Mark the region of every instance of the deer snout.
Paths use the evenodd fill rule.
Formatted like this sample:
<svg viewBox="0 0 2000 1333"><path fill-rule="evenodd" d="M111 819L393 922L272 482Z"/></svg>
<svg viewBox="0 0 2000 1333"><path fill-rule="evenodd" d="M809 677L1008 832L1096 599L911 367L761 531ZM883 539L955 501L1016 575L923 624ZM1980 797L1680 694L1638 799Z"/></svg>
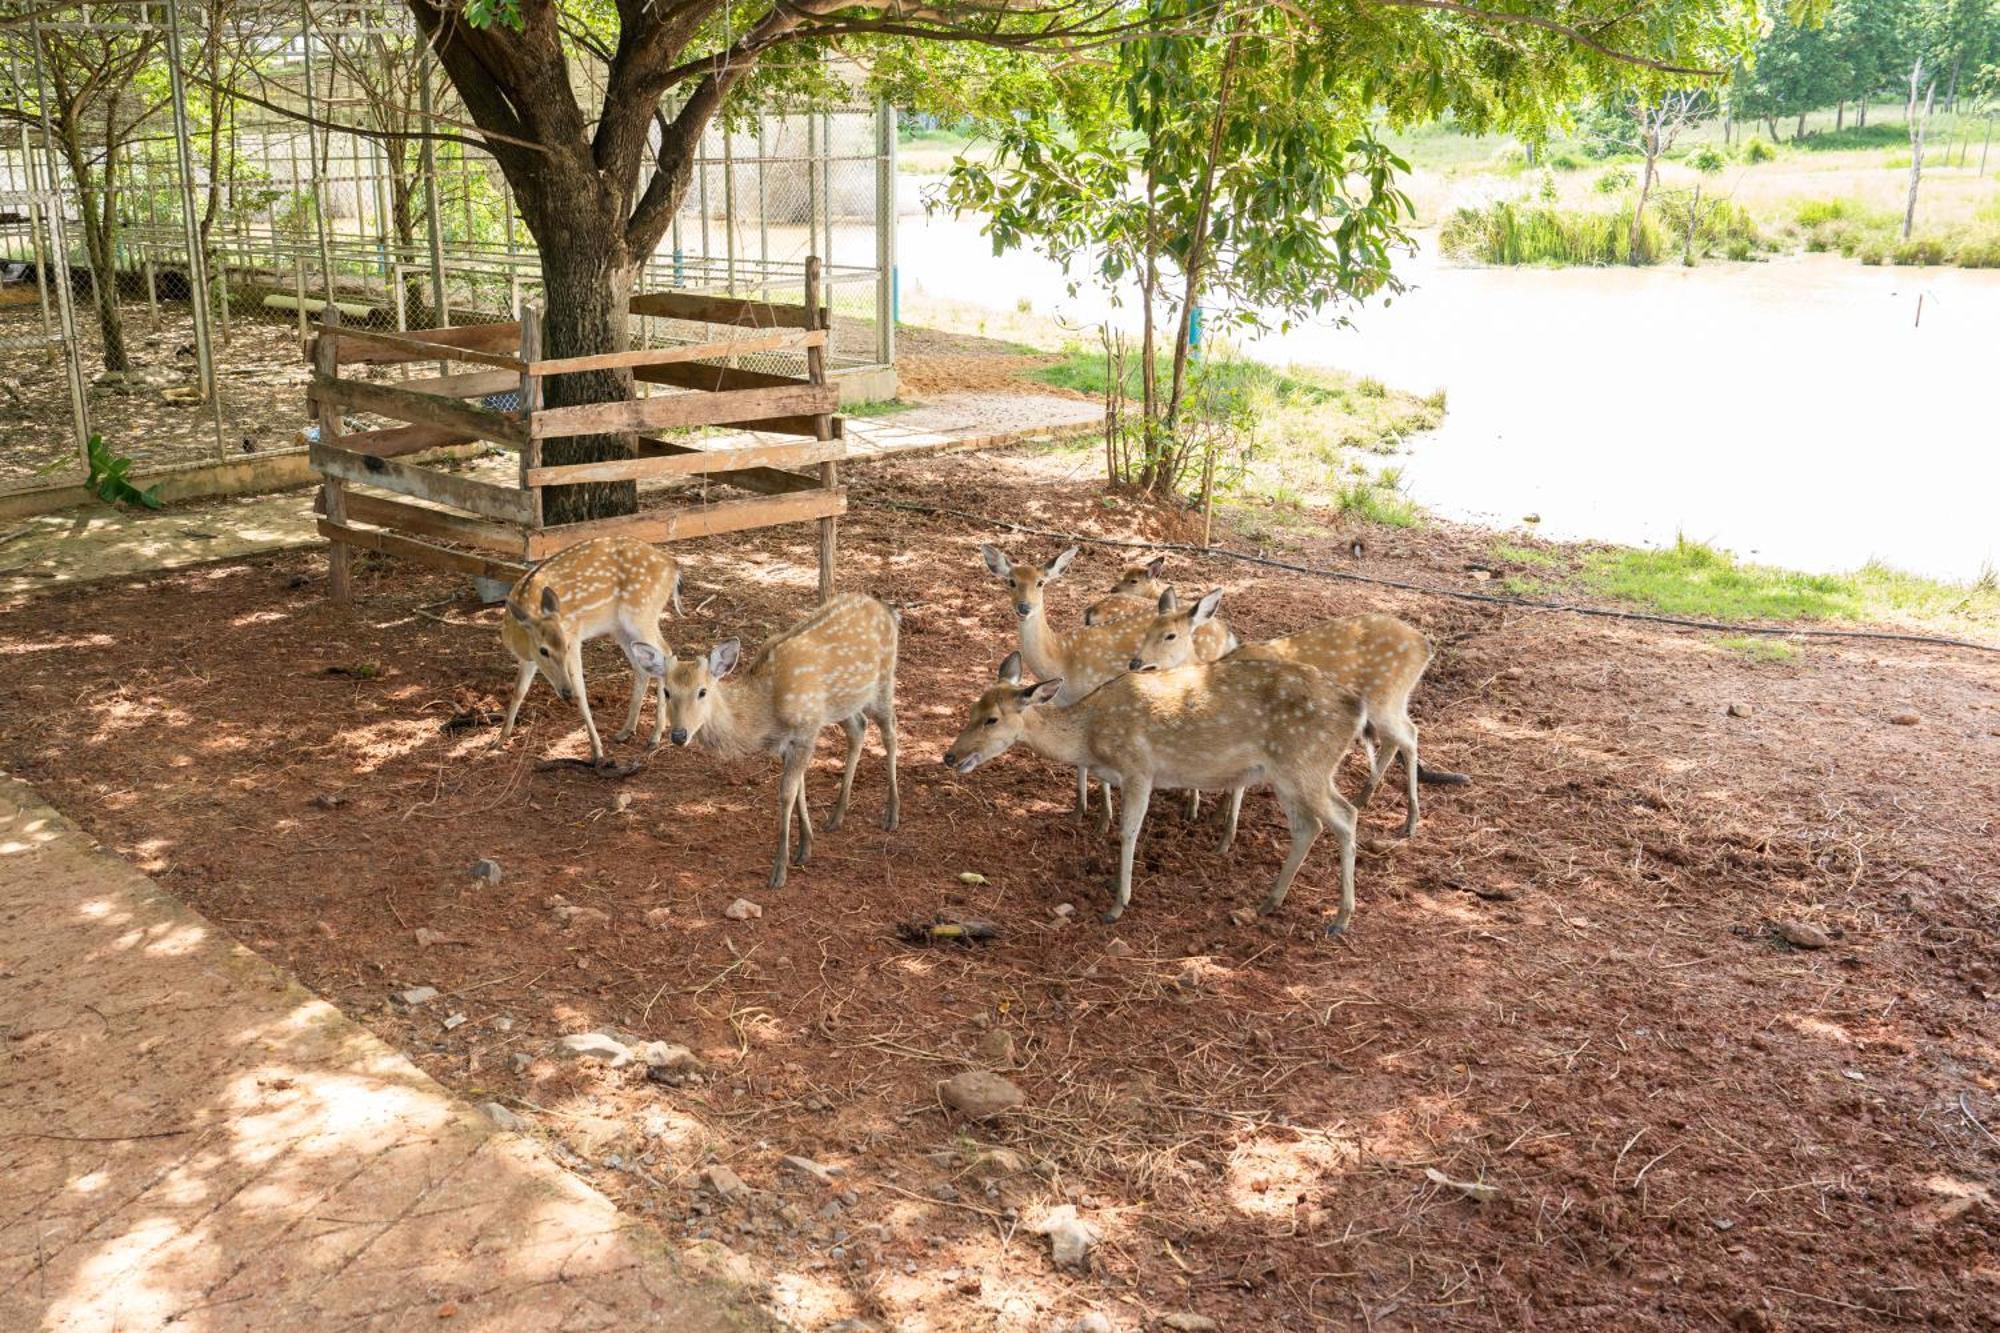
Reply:
<svg viewBox="0 0 2000 1333"><path fill-rule="evenodd" d="M685 728L675 727L670 731L669 736L671 743L676 746L685 746L689 740L689 733Z"/></svg>
<svg viewBox="0 0 2000 1333"><path fill-rule="evenodd" d="M1018 615L1025 617L1031 613L1031 608L1029 604L1025 602L1017 602L1015 606Z"/></svg>
<svg viewBox="0 0 2000 1333"><path fill-rule="evenodd" d="M968 774L979 765L980 759L976 752L961 757L955 751L947 750L942 757L942 761L946 767L960 774Z"/></svg>
<svg viewBox="0 0 2000 1333"><path fill-rule="evenodd" d="M1145 669L1145 664L1142 658L1136 656L1131 658L1128 665L1130 670L1135 671L1140 671Z"/></svg>

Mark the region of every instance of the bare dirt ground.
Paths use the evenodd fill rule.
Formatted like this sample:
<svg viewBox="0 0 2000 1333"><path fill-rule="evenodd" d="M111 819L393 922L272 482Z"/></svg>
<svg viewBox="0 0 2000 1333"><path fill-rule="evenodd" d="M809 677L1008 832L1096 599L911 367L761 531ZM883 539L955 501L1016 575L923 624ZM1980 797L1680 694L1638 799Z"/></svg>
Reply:
<svg viewBox="0 0 2000 1333"><path fill-rule="evenodd" d="M770 763L662 752L621 783L537 760L584 753L576 717L539 686L512 752L490 750L510 674L492 624L455 580L364 562L352 612L322 601L323 559L290 554L0 603L0 761L183 898L468 1096L505 1102L623 1205L767 1289L770 1308L805 1328L856 1318L911 1330L1056 1329L1093 1312L1119 1330L1197 1312L1229 1329L2000 1328L2000 872L2000 665L1991 657L1897 644L1813 642L1795 662L1757 664L1701 635L1493 607L1176 557L1182 586L1220 584L1246 637L1375 607L1419 623L1440 646L1416 708L1429 763L1469 773L1470 787L1426 789L1425 825L1406 843L1394 794L1367 812L1354 931L1326 940L1335 858L1317 849L1281 915L1240 927L1228 915L1264 892L1286 840L1274 805L1253 795L1235 854L1157 801L1126 920L1099 926L1113 846L1067 819L1068 775L1021 753L960 779L935 762L1015 632L977 543L1052 555L1054 543L882 507L884 499L954 506L1045 526L1162 539L1177 525L1018 457L950 456L862 473L842 536L842 584L903 602L904 829L879 830L884 775L871 743L850 821L781 892L765 891L776 776ZM812 532L809 528L690 544L689 617L665 628L681 649L734 633L753 643L812 602ZM1362 571L1464 588L1489 536L1439 527L1369 533ZM560 1035L603 1029L691 1046L702 1071L673 1083L551 1055ZM995 1064L1027 1094L1021 1109L976 1126L939 1106L939 1079ZM1064 1202L1101 1233L1090 1272L1058 1272L1031 1221ZM984 947L912 947L893 928L941 914L994 921L1001 937ZM1071 618L1120 561L1094 549L1050 600ZM617 725L628 679L605 644L590 656L598 717ZM1353 568L1345 530L1297 544L1315 563ZM749 1186L732 1202L700 1182L718 1161ZM838 768L829 742L810 788L823 814ZM843 1169L826 1185L781 1164L786 1153ZM444 994L411 1011L388 996L420 984ZM483 856L505 868L496 887L466 873ZM760 920L723 916L739 895L764 906Z"/></svg>

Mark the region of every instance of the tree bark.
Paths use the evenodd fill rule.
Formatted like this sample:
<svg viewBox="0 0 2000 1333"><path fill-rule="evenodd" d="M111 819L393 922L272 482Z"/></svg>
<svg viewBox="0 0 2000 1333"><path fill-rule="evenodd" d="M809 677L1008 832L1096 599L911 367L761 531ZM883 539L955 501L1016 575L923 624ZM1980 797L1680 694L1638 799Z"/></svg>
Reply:
<svg viewBox="0 0 2000 1333"><path fill-rule="evenodd" d="M635 267L598 228L546 218L529 222L537 235L544 282L542 328L543 356L554 358L625 350L629 297ZM544 490L544 521L550 525L636 512L637 482L623 481L552 487ZM623 401L632 396L630 371L600 371L549 377L542 382L545 406L556 407ZM553 466L628 458L636 454L636 437L627 433L553 438L543 444L543 463Z"/></svg>
<svg viewBox="0 0 2000 1333"><path fill-rule="evenodd" d="M1188 241L1184 293L1177 332L1165 420L1168 437L1175 435L1185 387L1192 318L1200 297L1207 257L1209 225L1214 186L1242 37L1240 24L1231 35L1222 65L1210 141L1204 163L1195 223ZM1178 482L1178 476L1168 478L1163 489L1170 488Z"/></svg>
<svg viewBox="0 0 2000 1333"><path fill-rule="evenodd" d="M1912 233L1923 163L1925 134L1932 111L1936 86L1934 78L1926 90L1920 118L1918 112L1917 91L1921 78L1923 62L1920 57L1913 67L1910 79L1910 99L1908 104L1909 130L1911 142L1911 163L1905 216L1902 231L1903 238L1908 239Z"/></svg>
<svg viewBox="0 0 2000 1333"><path fill-rule="evenodd" d="M1844 129L1846 106L1846 100L1842 99L1837 103L1836 124L1835 128L1836 134Z"/></svg>
<svg viewBox="0 0 2000 1333"><path fill-rule="evenodd" d="M95 191L86 188L79 191L79 207L91 269L94 308L99 322L104 367L108 372L129 372L131 365L124 338L116 266L117 234L116 190L116 148L107 150L101 173L101 188ZM64 147L75 180L89 182L87 154L80 142L65 138Z"/></svg>

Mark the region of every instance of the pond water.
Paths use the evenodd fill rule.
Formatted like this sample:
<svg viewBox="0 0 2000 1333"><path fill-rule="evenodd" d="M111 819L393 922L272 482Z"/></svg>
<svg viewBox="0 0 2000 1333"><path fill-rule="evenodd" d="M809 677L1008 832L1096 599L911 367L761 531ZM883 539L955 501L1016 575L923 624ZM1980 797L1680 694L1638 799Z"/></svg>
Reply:
<svg viewBox="0 0 2000 1333"><path fill-rule="evenodd" d="M1545 535L1659 545L1684 534L1765 562L1829 573L1875 560L1936 577L1970 581L2000 555L2000 271L1871 268L1831 255L1654 269L1470 270L1441 264L1427 247L1405 266L1410 294L1353 311L1351 328L1309 327L1263 337L1245 349L1262 360L1344 367L1420 393L1442 387L1450 400L1445 426L1413 444L1402 462L1409 494L1444 515L1511 526L1534 514ZM906 215L898 239L904 285L1007 311L1020 301L1078 323L1084 337L1112 310L1101 291L1070 296L1056 267L1030 254L995 259L972 221Z"/></svg>

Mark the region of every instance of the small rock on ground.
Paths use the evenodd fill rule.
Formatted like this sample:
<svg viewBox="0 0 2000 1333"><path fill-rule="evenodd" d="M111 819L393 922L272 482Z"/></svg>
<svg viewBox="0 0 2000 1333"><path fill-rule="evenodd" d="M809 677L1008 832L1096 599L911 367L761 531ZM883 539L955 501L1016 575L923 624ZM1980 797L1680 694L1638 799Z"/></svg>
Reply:
<svg viewBox="0 0 2000 1333"><path fill-rule="evenodd" d="M632 1053L650 1068L671 1071L686 1071L699 1069L700 1062L690 1049L683 1045L656 1040L644 1043L633 1049Z"/></svg>
<svg viewBox="0 0 2000 1333"><path fill-rule="evenodd" d="M704 1170L703 1179L711 1190L725 1201L733 1201L748 1196L749 1188L731 1168L721 1164L714 1164Z"/></svg>
<svg viewBox="0 0 2000 1333"><path fill-rule="evenodd" d="M1161 1318L1160 1327L1179 1333L1219 1333L1221 1326L1214 1318L1189 1312L1171 1314Z"/></svg>
<svg viewBox="0 0 2000 1333"><path fill-rule="evenodd" d="M647 911L644 918L646 925L655 930L667 930L671 928L673 916L671 909L663 907Z"/></svg>
<svg viewBox="0 0 2000 1333"><path fill-rule="evenodd" d="M1248 926L1254 924L1257 919L1257 913L1254 907L1242 907L1229 912L1229 918L1231 922L1239 926Z"/></svg>
<svg viewBox="0 0 2000 1333"><path fill-rule="evenodd" d="M480 1104L479 1109L498 1129L516 1133L526 1133L529 1127L526 1121L506 1107L496 1102L488 1102Z"/></svg>
<svg viewBox="0 0 2000 1333"><path fill-rule="evenodd" d="M1083 1268L1088 1266L1090 1249L1100 1239L1096 1229L1078 1216L1075 1204L1064 1204L1047 1210L1031 1229L1049 1238L1052 1258L1058 1268Z"/></svg>
<svg viewBox="0 0 2000 1333"><path fill-rule="evenodd" d="M724 914L728 919L741 921L750 919L761 918L763 910L760 905L747 899L739 898L733 902L724 910Z"/></svg>
<svg viewBox="0 0 2000 1333"><path fill-rule="evenodd" d="M439 991L433 986L419 986L396 993L394 997L396 1002L406 1007L418 1007L438 997Z"/></svg>
<svg viewBox="0 0 2000 1333"><path fill-rule="evenodd" d="M1820 950L1830 945L1830 937L1823 931L1807 923L1786 920L1776 923L1775 929L1780 938L1795 948L1806 950Z"/></svg>
<svg viewBox="0 0 2000 1333"><path fill-rule="evenodd" d="M483 858L472 864L469 872L471 877L490 886L497 886L501 881L503 873L498 862L491 859Z"/></svg>
<svg viewBox="0 0 2000 1333"><path fill-rule="evenodd" d="M1121 938L1114 937L1105 947L1105 952L1108 956L1120 958L1130 957L1133 952L1132 947Z"/></svg>
<svg viewBox="0 0 2000 1333"><path fill-rule="evenodd" d="M633 1061L633 1052L621 1042L605 1033L592 1032L564 1036L558 1043L558 1051L577 1058L601 1060L614 1068L619 1068Z"/></svg>
<svg viewBox="0 0 2000 1333"><path fill-rule="evenodd" d="M1017 1055L1015 1040L1012 1033L1002 1029L993 1029L982 1034L975 1045L975 1053L982 1062L998 1068L1011 1068L1016 1062Z"/></svg>
<svg viewBox="0 0 2000 1333"><path fill-rule="evenodd" d="M1900 712L1891 716L1889 720L1893 725L1910 727L1918 725L1921 721L1921 716L1914 712Z"/></svg>
<svg viewBox="0 0 2000 1333"><path fill-rule="evenodd" d="M1021 1104L1026 1099L1022 1090L1008 1080L984 1070L968 1070L938 1084L938 1094L945 1103L973 1120L982 1120L994 1117Z"/></svg>
<svg viewBox="0 0 2000 1333"><path fill-rule="evenodd" d="M834 1181L834 1177L838 1172L838 1168L831 1168L811 1159L794 1155L788 1155L782 1158L783 1164L793 1170L809 1176L823 1184L831 1185Z"/></svg>
<svg viewBox="0 0 2000 1333"><path fill-rule="evenodd" d="M1739 718L1747 718L1752 716L1754 710L1750 704L1741 702L1734 702L1729 705L1727 709L1728 716Z"/></svg>

